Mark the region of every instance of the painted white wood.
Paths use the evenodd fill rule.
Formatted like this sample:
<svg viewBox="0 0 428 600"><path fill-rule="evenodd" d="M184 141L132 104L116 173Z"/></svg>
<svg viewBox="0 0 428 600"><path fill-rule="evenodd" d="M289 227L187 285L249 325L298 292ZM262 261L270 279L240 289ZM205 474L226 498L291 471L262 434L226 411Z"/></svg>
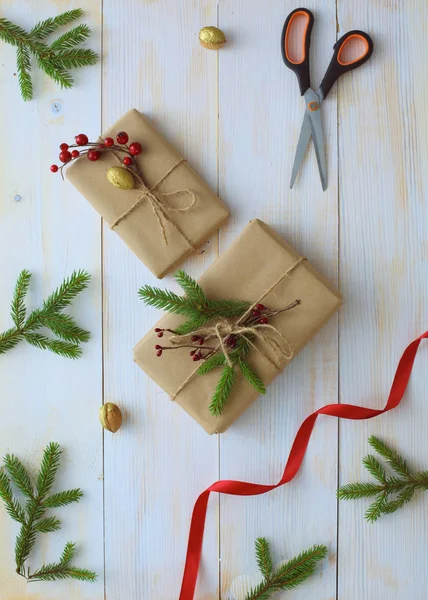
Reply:
<svg viewBox="0 0 428 600"><path fill-rule="evenodd" d="M427 327L426 168L428 160L424 50L427 10L421 2L309 1L316 16L311 48L313 83L318 85L329 61L335 39L349 29L364 28L374 36L375 54L369 64L344 78L322 106L330 188L322 193L313 149L308 153L293 191L287 189L303 111L295 76L282 64L279 40L284 19L295 6L290 0L262 3L255 0L129 0L79 1L94 32L90 46L103 50L103 65L76 72L76 88L63 93L34 68L36 101L22 103L14 74L14 49L2 44L0 132L7 143L0 144L0 174L3 190L0 206L0 311L2 331L8 327L9 304L18 271L27 267L34 273L28 303L33 308L74 268L87 268L93 275L92 285L73 306L73 315L93 334L81 360L74 362L22 345L0 358L0 453L17 452L30 466L37 466L44 446L51 440L59 440L65 451L58 486L81 486L86 494L81 503L58 512L65 522L59 534L47 534L33 560L55 559L67 539L75 539L80 549L76 562L99 572L98 584L27 584L14 574L13 545L17 527L0 508L0 599L171 600L178 597L192 508L198 494L220 476L270 483L279 480L294 436L303 418L319 406L338 401L383 407L400 354L407 343ZM143 283L158 284L120 239L106 228L85 200L68 184L49 172L60 142L83 130L94 137L132 106L143 110L232 207L231 221L207 245L205 254L189 259L183 267L198 277L255 215L273 225L334 283L339 281L345 300L340 319L334 318L281 375L258 402L224 435L209 437L132 363L132 346L157 320L158 312L143 306L136 292ZM354 423L319 420L301 472L292 484L260 498L211 497L197 600L223 598L257 573L252 543L259 534L269 537L276 562L316 542L329 545L330 557L308 585L282 596L295 599L395 600L424 598L428 581L424 562L426 501L422 495L400 512L370 527L363 520L366 501L336 504L335 496L339 458L341 484L367 477L361 465L369 434L376 432L405 453L416 468L426 468L426 349L421 349L405 404L397 411L371 422ZM0 14L25 26L75 5L69 1L0 0ZM117 402L124 410L124 427L114 436L100 431L97 409L103 400ZM218 54L201 48L196 37L201 26L219 23L229 42ZM170 276L159 285L175 287Z"/></svg>
<svg viewBox="0 0 428 600"><path fill-rule="evenodd" d="M159 312L144 306L137 294L138 288L146 283L167 287L174 284L171 276L159 282L127 248L119 238L105 226L104 231L104 264L105 400L119 403L126 410L126 424L116 436L105 435L105 534L106 556L106 596L109 600L147 598L169 599L179 597L191 512L198 493L218 478L218 438L210 437L132 362L132 347L159 319ZM216 69L217 55L200 47L197 37L200 27L216 20L216 6L213 0L179 3L174 1L154 2L104 0L104 32L103 127L107 127L132 106L143 111L214 188L217 184L216 137L217 86ZM213 599L218 597L218 544L217 503L213 500L204 546L204 559L198 586L198 597ZM198 277L218 255L216 235L206 246L205 253L191 258L183 266Z"/></svg>
<svg viewBox="0 0 428 600"><path fill-rule="evenodd" d="M340 401L380 407L385 404L400 355L405 346L427 328L428 310L426 300L428 291L426 229L428 217L427 175L426 166L428 158L426 104L428 85L423 75L424 57L421 48L428 12L425 4L417 2L367 2L351 1L338 4L339 36L350 29L361 28L372 33L376 46L370 67L357 70L341 82L338 105L339 124L340 224L341 253L340 274L342 289L347 301L341 315L340 340ZM427 499L421 494L397 514L382 519L374 525L365 524L363 516L369 502L339 503L339 598L390 600L425 598L428 576L423 557L428 541L426 526ZM373 421L357 423L344 422L340 423L340 483L370 479L361 464L361 458L370 451L366 439L371 433L380 436L407 456L414 468L426 468L427 448L426 433L427 348L421 348L405 401L399 409Z"/></svg>
<svg viewBox="0 0 428 600"><path fill-rule="evenodd" d="M101 321L100 220L75 190L49 171L49 165L58 161L59 145L81 131L97 134L100 115L100 65L76 73L76 87L64 93L34 66L35 100L25 103L21 100L16 75L14 48L1 43L2 65L0 71L1 102L0 119L0 178L2 185L0 228L1 282L0 310L2 331L10 326L9 306L16 278L21 269L28 268L33 275L28 297L29 308L36 308L49 293L76 268L86 268L92 275L91 287L79 296L71 311L80 325L91 331L92 336L80 360L70 361L22 343L0 359L0 455L10 452L15 453L32 469L38 468L44 447L51 441L59 442L64 451L56 491L81 486L85 495L79 504L52 511L64 522L61 531L43 535L29 563L33 570L44 562L57 561L68 539L76 541L78 549L75 564L95 570L100 575L97 584L59 582L54 584L28 583L14 573L14 541L20 527L0 508L0 597L6 600L40 599L99 600L103 597L103 526L102 439L97 413L102 400ZM0 2L1 15L27 28L58 11L72 8L73 2L40 1ZM85 19L95 29L90 44L97 51L100 47L100 3L89 0L83 0L78 4L85 10ZM17 195L21 196L20 203L13 200Z"/></svg>
<svg viewBox="0 0 428 600"><path fill-rule="evenodd" d="M259 2L220 0L218 23L232 42L220 52L219 77L220 102L219 175L221 193L235 209L230 224L220 232L220 251L224 250L252 217L258 216L275 227L303 254L334 283L337 276L338 239L336 168L336 102L334 92L323 107L330 182L328 192L322 193L313 147L309 152L293 191L288 188L296 144L304 111L296 77L282 62L280 42L282 27L289 12L295 8L294 2L270 1L268 11ZM290 485L263 496L248 499L222 496L220 503L222 593L226 594L234 578L242 574L253 575L257 569L254 557L254 539L265 535L271 542L276 561L290 557L315 543L325 543L329 548L330 558L308 585L287 594L289 598L315 598L325 600L335 597L336 581L336 483L337 423L319 422L310 445L303 470ZM259 399L220 439L220 477L275 484L280 478L295 434L304 417L323 404L337 401L337 317L327 326L269 387L267 395ZM317 85L330 59L335 37L335 2L329 2L318 11L312 38L312 60L313 84ZM309 2L308 8L317 9L317 2Z"/></svg>

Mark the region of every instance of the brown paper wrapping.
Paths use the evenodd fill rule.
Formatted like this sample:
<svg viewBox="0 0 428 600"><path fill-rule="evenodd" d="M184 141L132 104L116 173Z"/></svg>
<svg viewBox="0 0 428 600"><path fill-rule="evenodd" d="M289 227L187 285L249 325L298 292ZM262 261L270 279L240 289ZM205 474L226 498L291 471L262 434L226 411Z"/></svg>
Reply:
<svg viewBox="0 0 428 600"><path fill-rule="evenodd" d="M250 222L241 234L221 257L204 273L199 282L209 299L238 299L256 302L300 257L286 241L265 223L257 219ZM270 321L290 342L295 356L325 323L341 304L341 297L338 291L305 260L288 275L261 301L272 310L280 309L299 298L302 304L289 311L276 315ZM210 415L209 407L214 389L222 369L215 369L206 375L195 375L185 386L175 399L210 434L224 431L257 399L258 393L239 373L225 409L219 417ZM187 349L177 349L156 357L154 348L155 344L162 343L156 336L153 329L134 347L134 361L172 397L195 368ZM267 386L278 375L278 371L258 352L251 350L247 360ZM184 318L174 315L167 315L157 323L156 327L174 329Z"/></svg>
<svg viewBox="0 0 428 600"><path fill-rule="evenodd" d="M165 274L176 266L193 251L180 233L169 223L165 223L168 245L163 244L162 235L155 216L148 202L143 202L139 207L121 221L114 229L130 248L158 278L162 278ZM171 192L183 189L190 189L197 197L196 205L186 212L169 212L170 219L175 222L195 248L200 247L225 220L229 213L225 205L187 163L184 162L171 172L159 188L159 192ZM67 167L66 175L69 180L86 198L110 226L121 215L138 199L139 190L124 191L113 186L106 178L108 167L121 165L111 152L105 152L97 162L91 162L86 157L81 157ZM150 123L143 115L134 109L128 112L103 134L103 138L109 136L115 138L117 133L122 130L128 133L131 141L139 141L143 147L143 152L136 157L136 161L148 187L154 186L182 157ZM184 193L165 200L167 205L173 207L183 207L189 204L189 196Z"/></svg>

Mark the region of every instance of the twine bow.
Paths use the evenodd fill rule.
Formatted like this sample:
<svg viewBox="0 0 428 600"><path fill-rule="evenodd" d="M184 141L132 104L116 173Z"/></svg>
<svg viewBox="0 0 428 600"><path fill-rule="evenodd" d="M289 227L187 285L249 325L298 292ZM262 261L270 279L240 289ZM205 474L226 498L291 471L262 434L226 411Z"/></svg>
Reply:
<svg viewBox="0 0 428 600"><path fill-rule="evenodd" d="M166 223L168 223L176 230L186 243L191 250L197 250L179 226L170 217L169 212L186 212L192 209L196 202L197 198L194 192L187 188L182 189L171 192L162 192L158 190L159 187L175 169L186 161L183 157L174 165L161 177L157 183L150 188L148 188L140 174L132 169L132 174L136 183L136 188L140 192L136 201L115 220L110 224L111 230L118 226L120 222L130 215L136 209L145 202L148 202L157 221L160 230L162 234L163 243L168 246L168 239L166 229ZM165 201L169 198L181 194L186 194L190 196L190 201L187 206L179 208L168 206Z"/></svg>
<svg viewBox="0 0 428 600"><path fill-rule="evenodd" d="M290 277L291 273L307 259L301 256L267 289L263 292L259 298L252 303L244 314L235 323L222 319L210 327L202 328L185 335L171 336L170 340L171 344L179 344L186 338L197 335L212 339L217 338L218 344L213 350L213 354L221 350L229 367L233 366L229 356L229 350L226 344L226 339L231 335L241 336L264 358L278 371L281 371L280 358L290 360L295 355L292 346L285 336L273 325L257 323L252 325L243 323L252 312L257 304L261 302L283 280ZM266 347L269 347L278 363L273 361L269 355L261 348L257 347L246 334L251 334L264 343ZM171 396L173 401L197 373L198 367L189 374L189 375ZM267 332L272 331L281 338L282 346Z"/></svg>

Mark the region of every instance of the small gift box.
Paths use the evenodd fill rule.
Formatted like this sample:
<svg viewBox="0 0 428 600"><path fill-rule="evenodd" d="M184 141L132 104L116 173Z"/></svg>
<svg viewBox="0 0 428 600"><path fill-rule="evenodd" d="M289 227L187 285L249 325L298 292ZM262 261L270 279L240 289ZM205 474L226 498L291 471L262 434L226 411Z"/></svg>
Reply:
<svg viewBox="0 0 428 600"><path fill-rule="evenodd" d="M225 220L229 214L226 206L169 143L137 110L130 110L102 136L103 140L110 138L114 141L119 132L124 131L143 148L137 155L123 159L124 155L114 149L102 149L99 159L92 161L85 155L72 161L66 171L67 178L85 197L110 226L157 277L161 278L190 254L201 246ZM130 171L138 170L143 177L135 177L135 186L120 185L111 177L107 179L107 171L113 167L123 167L118 171L124 171L123 161Z"/></svg>
<svg viewBox="0 0 428 600"><path fill-rule="evenodd" d="M198 283L184 280L185 273L179 272L177 279L188 293L182 298L170 293L160 297L161 291L147 286L141 292L146 302L179 313L167 315L134 348L134 359L138 365L211 434L225 431L252 403L265 388L328 320L341 304L341 297L338 291L268 225L257 219L251 222L229 248L203 275ZM189 317L187 321L179 314L185 314ZM207 315L212 314L213 319L209 321Z"/></svg>

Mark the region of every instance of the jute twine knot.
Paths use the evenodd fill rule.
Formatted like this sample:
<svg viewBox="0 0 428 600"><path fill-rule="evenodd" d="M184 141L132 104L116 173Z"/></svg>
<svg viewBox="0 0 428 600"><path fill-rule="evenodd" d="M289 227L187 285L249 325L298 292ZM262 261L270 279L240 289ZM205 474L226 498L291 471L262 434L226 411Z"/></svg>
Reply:
<svg viewBox="0 0 428 600"><path fill-rule="evenodd" d="M174 221L168 213L179 212L187 212L193 208L197 200L195 193L191 190L187 188L181 189L171 192L162 192L158 190L159 187L175 169L187 161L182 157L178 162L171 167L152 187L148 188L140 174L132 170L131 172L136 183L135 189L140 192L136 201L125 211L110 224L111 230L117 227L121 221L127 217L141 205L145 202L148 202L156 219L162 235L163 243L168 246L168 240L166 228L166 223L169 223L179 234L190 248L195 251L197 250L179 226ZM167 199L180 194L185 194L191 197L188 205L180 208L168 206L166 203ZM114 153L113 154L120 160Z"/></svg>
<svg viewBox="0 0 428 600"><path fill-rule="evenodd" d="M179 344L195 335L199 335L207 339L218 339L218 344L213 349L212 355L221 350L229 367L234 367L228 354L232 349L227 346L226 341L229 336L234 335L243 337L245 341L273 366L277 371L281 370L280 359L292 360L294 353L293 347L286 337L273 325L257 323L244 325L243 323L252 312L257 304L261 302L268 294L274 290L279 283L285 279L289 279L292 272L305 261L306 257L300 257L267 289L250 305L245 313L235 322L231 322L225 319L220 319L213 325L201 328L185 335L172 335L169 341L173 344ZM199 366L189 374L189 375L171 396L173 401L197 373ZM249 335L253 335L272 351L274 360L261 348L257 347L249 337ZM281 344L273 337L272 333L280 338Z"/></svg>

